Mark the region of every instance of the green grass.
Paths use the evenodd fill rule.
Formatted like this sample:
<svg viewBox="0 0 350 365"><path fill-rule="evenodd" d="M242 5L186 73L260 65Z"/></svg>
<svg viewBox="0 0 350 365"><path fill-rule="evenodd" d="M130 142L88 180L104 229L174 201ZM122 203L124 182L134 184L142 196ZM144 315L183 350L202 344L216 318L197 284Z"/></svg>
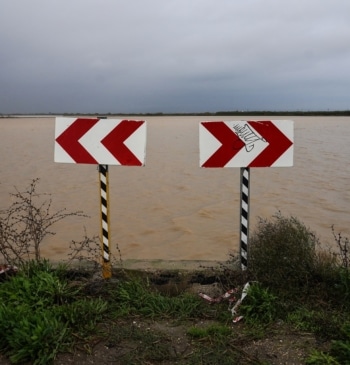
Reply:
<svg viewBox="0 0 350 365"><path fill-rule="evenodd" d="M172 295L161 292L151 279L152 274L114 275L113 279L94 282L85 278L79 281L67 267L53 268L49 261L30 261L21 266L17 274L0 284L0 353L5 355L14 364L28 363L38 365L51 364L61 352L92 351L96 343L104 343L108 348L115 349L115 364L122 364L267 364L267 360L243 350L244 345L273 336L275 332L283 328L292 333L311 333L319 344L327 343L328 347L308 348L309 356L303 360L308 364L349 364L350 352L350 305L349 264L342 255L319 253L317 237L295 217L287 218L279 214L269 220L261 220L251 240L249 255L249 269L243 275L228 266L215 271L224 292L228 288L242 288L247 280L251 282L248 293L238 309L238 314L243 316L243 321L233 325L228 303L224 301L210 305L198 296L183 290ZM181 333L172 334L175 329Z"/></svg>
<svg viewBox="0 0 350 365"><path fill-rule="evenodd" d="M69 282L59 277L59 271L54 271L48 262L33 262L29 263L15 276L0 285L0 350L8 356L12 362L16 364L26 361L31 361L35 364L50 364L59 351L67 350L73 343L73 330L86 334L88 330L92 330L107 308L107 303L97 298L85 298L79 294L80 289L72 287Z"/></svg>
<svg viewBox="0 0 350 365"><path fill-rule="evenodd" d="M193 338L203 339L204 338L215 338L220 339L224 338L228 336L232 333L232 330L227 326L219 324L213 324L206 327L190 327L187 332L187 334L191 336Z"/></svg>

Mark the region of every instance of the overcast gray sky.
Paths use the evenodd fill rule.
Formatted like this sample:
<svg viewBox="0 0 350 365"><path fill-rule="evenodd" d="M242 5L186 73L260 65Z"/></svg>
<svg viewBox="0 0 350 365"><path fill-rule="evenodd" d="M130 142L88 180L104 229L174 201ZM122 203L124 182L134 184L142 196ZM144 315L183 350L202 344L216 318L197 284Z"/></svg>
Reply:
<svg viewBox="0 0 350 365"><path fill-rule="evenodd" d="M213 112L221 110L350 110L350 0L121 0L0 0L0 113L43 113L84 112L88 113L175 112Z"/></svg>

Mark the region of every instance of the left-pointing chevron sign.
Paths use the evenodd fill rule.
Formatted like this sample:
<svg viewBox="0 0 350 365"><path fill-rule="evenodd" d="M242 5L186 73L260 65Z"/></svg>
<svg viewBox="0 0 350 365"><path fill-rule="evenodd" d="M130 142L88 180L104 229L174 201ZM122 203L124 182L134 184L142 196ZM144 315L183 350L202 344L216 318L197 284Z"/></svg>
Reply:
<svg viewBox="0 0 350 365"><path fill-rule="evenodd" d="M116 165L135 166L143 166L145 159L146 137L146 121L87 118L66 118L60 117L56 118L55 131L55 149L54 158L55 162L71 163L90 164Z"/></svg>

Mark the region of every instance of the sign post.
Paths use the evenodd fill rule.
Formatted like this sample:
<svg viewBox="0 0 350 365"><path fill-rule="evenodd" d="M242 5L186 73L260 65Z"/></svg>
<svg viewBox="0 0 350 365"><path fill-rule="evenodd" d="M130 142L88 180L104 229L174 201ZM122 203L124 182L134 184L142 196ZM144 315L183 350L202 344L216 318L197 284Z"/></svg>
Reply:
<svg viewBox="0 0 350 365"><path fill-rule="evenodd" d="M109 184L108 169L108 165L98 165L100 189L100 203L101 225L101 233L102 255L102 272L103 278L109 278L112 276L112 272L110 256L110 242L109 221L110 217L109 210Z"/></svg>
<svg viewBox="0 0 350 365"><path fill-rule="evenodd" d="M293 121L285 120L278 120L252 121L213 121L201 122L199 126L200 162L200 167L211 168L241 167L240 232L240 251L241 267L243 271L248 268L249 224L249 205L250 167L282 167L293 166L293 140L294 134L293 125Z"/></svg>
<svg viewBox="0 0 350 365"><path fill-rule="evenodd" d="M104 278L110 278L112 274L111 261L110 235L109 192L108 165L139 166L144 166L146 142L146 121L124 120L120 120L101 118L56 118L55 131L55 154L54 158L55 162L69 163L92 164L98 165L99 176L100 196L101 235L102 257L102 273Z"/></svg>
<svg viewBox="0 0 350 365"><path fill-rule="evenodd" d="M240 179L241 183L240 200L240 254L241 266L242 270L246 270L248 265L248 252L249 230L249 188L250 168L241 168L240 171L241 174Z"/></svg>

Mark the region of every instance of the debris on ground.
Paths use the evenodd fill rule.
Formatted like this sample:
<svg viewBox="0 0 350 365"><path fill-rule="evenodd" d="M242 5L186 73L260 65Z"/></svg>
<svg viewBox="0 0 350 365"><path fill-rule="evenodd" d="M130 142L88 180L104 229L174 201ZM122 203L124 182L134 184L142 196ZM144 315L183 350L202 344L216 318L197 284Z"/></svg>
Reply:
<svg viewBox="0 0 350 365"><path fill-rule="evenodd" d="M210 303L210 304L223 302L221 301L226 300L228 300L229 304L229 310L231 311L233 318L234 316L233 322L235 323L239 321L244 317L242 316L237 316L238 307L239 307L243 300L246 296L251 283L248 282L244 285L241 296L238 300L236 296L238 292L238 288L231 289L219 296L214 298L204 293L200 292L199 296Z"/></svg>
<svg viewBox="0 0 350 365"><path fill-rule="evenodd" d="M14 275L18 272L18 268L15 266L4 264L0 264L0 282L3 281L5 281L9 277Z"/></svg>

